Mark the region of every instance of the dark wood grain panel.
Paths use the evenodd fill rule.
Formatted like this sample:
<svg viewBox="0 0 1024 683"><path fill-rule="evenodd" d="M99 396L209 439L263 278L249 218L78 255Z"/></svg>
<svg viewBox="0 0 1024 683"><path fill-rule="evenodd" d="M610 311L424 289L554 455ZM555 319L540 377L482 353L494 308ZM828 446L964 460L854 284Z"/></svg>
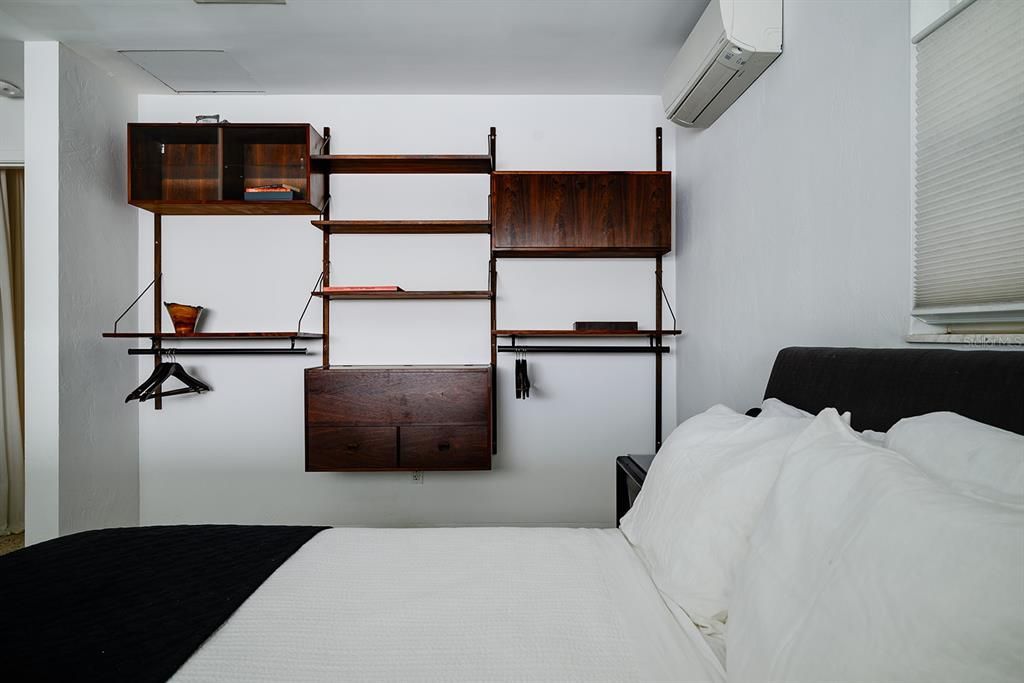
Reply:
<svg viewBox="0 0 1024 683"><path fill-rule="evenodd" d="M489 155L314 155L312 168L313 172L341 174L475 174L491 172L491 160Z"/></svg>
<svg viewBox="0 0 1024 683"><path fill-rule="evenodd" d="M427 424L488 424L490 389L490 368L454 368L447 370L421 370L410 368L311 368L306 370L306 405L308 425L404 425Z"/></svg>
<svg viewBox="0 0 1024 683"><path fill-rule="evenodd" d="M134 200L129 202L133 206L164 215L316 215L321 212L320 207L304 200L278 201L215 200L207 201L188 201Z"/></svg>
<svg viewBox="0 0 1024 683"><path fill-rule="evenodd" d="M395 427L316 426L310 425L307 430L306 471L333 471L356 468L361 469L394 468L398 466L397 431Z"/></svg>
<svg viewBox="0 0 1024 683"><path fill-rule="evenodd" d="M438 469L490 469L490 443L487 425L471 426L447 425L400 426L400 438L399 467L423 470Z"/></svg>
<svg viewBox="0 0 1024 683"><path fill-rule="evenodd" d="M511 256L522 250L524 256L577 256L600 255L613 256L654 255L666 253L671 247L671 174L667 172L610 172L606 173L542 172L497 172L492 175L493 214L492 223L493 242L496 255Z"/></svg>

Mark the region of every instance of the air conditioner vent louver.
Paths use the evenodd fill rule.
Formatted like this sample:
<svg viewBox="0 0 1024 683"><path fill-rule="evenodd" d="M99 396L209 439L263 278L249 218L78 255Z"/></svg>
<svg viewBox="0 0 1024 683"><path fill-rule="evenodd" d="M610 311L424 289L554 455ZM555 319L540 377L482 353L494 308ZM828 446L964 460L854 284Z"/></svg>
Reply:
<svg viewBox="0 0 1024 683"><path fill-rule="evenodd" d="M674 122L684 126L704 128L712 124L782 52L782 0L712 0L667 71L662 95L666 116Z"/></svg>

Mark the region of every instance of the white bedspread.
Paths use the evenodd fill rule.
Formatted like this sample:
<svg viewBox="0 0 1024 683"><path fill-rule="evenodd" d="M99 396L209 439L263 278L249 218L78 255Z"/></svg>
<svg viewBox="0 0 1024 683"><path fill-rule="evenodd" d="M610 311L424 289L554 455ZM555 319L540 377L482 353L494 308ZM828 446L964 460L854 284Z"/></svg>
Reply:
<svg viewBox="0 0 1024 683"><path fill-rule="evenodd" d="M674 619L637 556L618 530L529 528L329 529L317 535L271 576L177 673L174 681L591 681L724 681L721 665L694 626Z"/></svg>

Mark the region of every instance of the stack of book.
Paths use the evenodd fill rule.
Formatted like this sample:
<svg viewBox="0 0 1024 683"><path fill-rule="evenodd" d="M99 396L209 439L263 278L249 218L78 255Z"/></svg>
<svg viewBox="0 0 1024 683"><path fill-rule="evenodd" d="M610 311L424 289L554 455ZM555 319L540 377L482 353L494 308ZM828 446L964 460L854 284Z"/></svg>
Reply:
<svg viewBox="0 0 1024 683"><path fill-rule="evenodd" d="M244 199L250 201L271 201L292 200L296 198L300 195L300 190L296 187L284 183L280 184L266 185L246 188L244 194Z"/></svg>

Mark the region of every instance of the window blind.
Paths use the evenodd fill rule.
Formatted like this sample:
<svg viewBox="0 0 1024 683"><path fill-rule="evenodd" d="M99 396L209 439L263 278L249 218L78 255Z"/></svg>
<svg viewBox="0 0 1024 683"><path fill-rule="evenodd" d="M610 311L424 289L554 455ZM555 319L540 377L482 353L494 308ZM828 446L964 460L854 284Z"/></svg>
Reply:
<svg viewBox="0 0 1024 683"><path fill-rule="evenodd" d="M978 0L922 40L916 47L916 136L914 277L914 315L930 322L954 323L1016 321L1024 320L1024 0Z"/></svg>

